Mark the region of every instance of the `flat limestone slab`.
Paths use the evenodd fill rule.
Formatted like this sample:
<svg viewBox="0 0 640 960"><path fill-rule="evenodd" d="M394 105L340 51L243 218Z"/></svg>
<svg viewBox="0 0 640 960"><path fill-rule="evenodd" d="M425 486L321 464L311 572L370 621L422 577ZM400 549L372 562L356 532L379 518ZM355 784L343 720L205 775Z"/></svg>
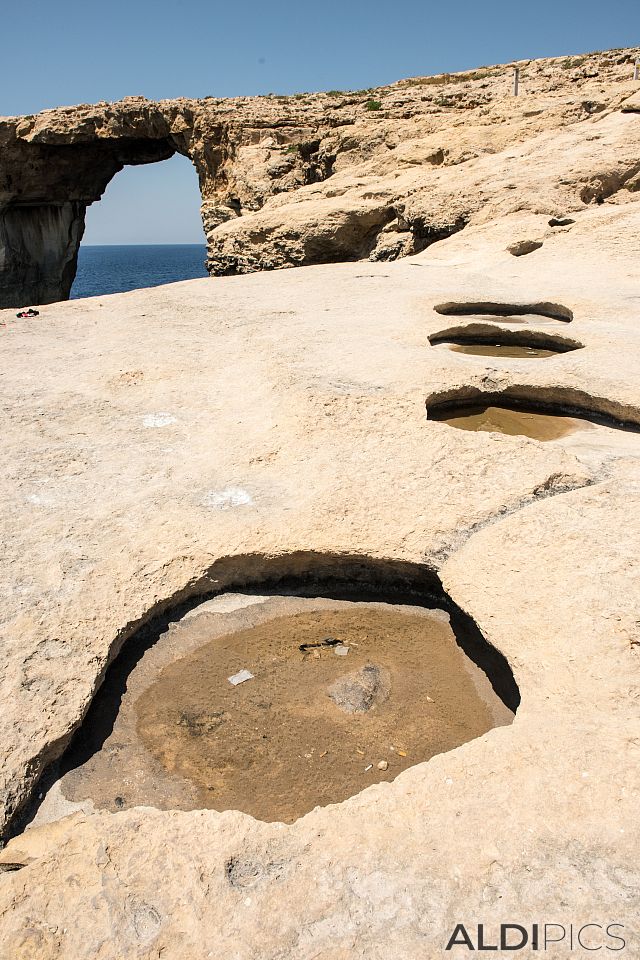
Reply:
<svg viewBox="0 0 640 960"><path fill-rule="evenodd" d="M358 263L187 283L43 308L37 321L16 321L13 310L0 313L3 355L2 656L1 675L4 822L8 821L81 721L108 662L143 620L188 596L259 579L269 558L296 575L320 555L403 561L438 571L447 591L509 660L523 697L515 721L337 805L317 809L290 826L262 823L238 812L130 810L115 814L84 810L16 836L0 856L20 868L0 873L0 957L228 957L240 958L440 957L456 923L622 923L629 944L638 943L637 745L639 664L637 622L640 526L637 435L616 431L619 442L595 449L577 433L571 444L456 430L425 416L430 398L471 389L490 395L514 389L563 398L567 390L608 414L640 422L638 295L639 204L631 200L590 208L528 257L507 254L505 239L532 223L513 216L466 230L413 259L387 264ZM555 302L573 310L572 323L553 326L585 347L543 362L462 356L430 347L427 336L452 324L432 309L437 302L462 301Z"/></svg>

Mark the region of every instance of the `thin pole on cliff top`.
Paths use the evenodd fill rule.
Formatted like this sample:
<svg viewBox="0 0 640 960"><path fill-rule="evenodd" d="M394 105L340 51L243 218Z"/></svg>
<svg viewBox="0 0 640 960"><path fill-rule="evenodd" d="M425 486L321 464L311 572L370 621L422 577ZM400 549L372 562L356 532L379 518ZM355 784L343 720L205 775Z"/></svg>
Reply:
<svg viewBox="0 0 640 960"><path fill-rule="evenodd" d="M513 80L513 95L518 97L519 93L519 89L520 67L514 67Z"/></svg>
<svg viewBox="0 0 640 960"><path fill-rule="evenodd" d="M636 81L640 79L640 60L636 60L635 62L634 73L634 80Z"/></svg>

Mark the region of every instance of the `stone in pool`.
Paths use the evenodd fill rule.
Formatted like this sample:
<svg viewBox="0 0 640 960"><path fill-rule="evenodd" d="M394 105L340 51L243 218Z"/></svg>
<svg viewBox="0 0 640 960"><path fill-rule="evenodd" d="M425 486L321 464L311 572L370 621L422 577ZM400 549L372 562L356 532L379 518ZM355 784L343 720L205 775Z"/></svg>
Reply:
<svg viewBox="0 0 640 960"><path fill-rule="evenodd" d="M389 685L388 672L372 664L368 664L358 670L340 678L332 684L328 691L329 696L338 707L346 713L365 713L377 704L383 702L389 695Z"/></svg>

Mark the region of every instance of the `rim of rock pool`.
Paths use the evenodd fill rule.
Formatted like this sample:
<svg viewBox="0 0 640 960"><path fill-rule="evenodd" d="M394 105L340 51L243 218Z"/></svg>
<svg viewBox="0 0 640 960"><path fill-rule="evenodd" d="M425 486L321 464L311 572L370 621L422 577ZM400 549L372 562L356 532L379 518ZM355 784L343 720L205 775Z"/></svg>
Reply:
<svg viewBox="0 0 640 960"><path fill-rule="evenodd" d="M504 301L478 300L474 301L446 301L434 305L433 309L436 313L447 316L494 316L515 317L533 315L564 322L571 322L574 318L573 311L565 305L555 302L545 301L508 302Z"/></svg>
<svg viewBox="0 0 640 960"><path fill-rule="evenodd" d="M436 422L455 412L462 414L468 409L480 406L495 406L514 411L572 417L592 422L599 425L634 433L640 432L640 409L607 398L594 396L575 388L555 386L512 385L502 390L485 391L475 386L467 386L433 394L425 400L427 419Z"/></svg>
<svg viewBox="0 0 640 960"><path fill-rule="evenodd" d="M510 330L487 323L476 323L445 328L429 335L428 340L431 346L446 344L469 346L508 346L547 350L559 355L584 348L584 344L576 340L553 334L529 329Z"/></svg>
<svg viewBox="0 0 640 960"><path fill-rule="evenodd" d="M48 790L64 773L66 760L77 750L84 726L98 713L105 740L113 729L128 677L146 652L155 644L170 624L209 599L231 592L276 596L288 596L396 604L446 611L457 646L484 674L497 698L515 715L520 703L520 692L511 668L503 654L484 637L473 619L448 596L436 572L427 566L407 561L307 552L298 552L279 557L265 557L256 553L221 559L198 581L157 606L124 633L113 646L111 660L99 679L85 714L68 734L55 757L49 757L26 802L13 816L5 839L18 835L30 824Z"/></svg>

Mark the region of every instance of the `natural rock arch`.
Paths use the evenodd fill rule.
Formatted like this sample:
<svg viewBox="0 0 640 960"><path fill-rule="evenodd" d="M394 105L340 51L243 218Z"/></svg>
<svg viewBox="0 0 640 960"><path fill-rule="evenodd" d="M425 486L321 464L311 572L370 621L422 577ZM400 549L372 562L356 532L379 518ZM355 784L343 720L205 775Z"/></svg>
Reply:
<svg viewBox="0 0 640 960"><path fill-rule="evenodd" d="M304 107L294 101L287 107L268 98L249 99L151 102L142 97L128 97L121 101L48 110L38 115L0 119L0 308L67 300L75 274L87 205L99 200L109 182L124 166L146 164L168 159L177 152L189 158L196 168L202 201L201 214L210 254L209 269L211 274L237 272L235 263L211 260L211 234L221 223L260 209L268 197L330 176L330 163L322 157L316 129L322 109ZM269 268L268 261L250 269Z"/></svg>
<svg viewBox="0 0 640 960"><path fill-rule="evenodd" d="M0 247L5 255L0 279L0 306L11 306L23 303L45 303L68 298L75 275L78 251L83 234L87 206L100 199L111 179L126 165L140 165L168 159L177 152L189 156L185 139L173 132L166 118L149 108L143 111L127 112L124 116L127 122L105 133L94 123L71 133L52 128L23 137L19 126L1 131L4 161L1 176L5 181L0 199Z"/></svg>
<svg viewBox="0 0 640 960"><path fill-rule="evenodd" d="M226 275L302 265L360 260L384 261L415 254L472 224L526 212L543 219L539 226L546 238L549 219L566 221L602 199L602 182L613 192L637 190L640 165L633 107L626 88L631 51L623 59L594 54L586 58L584 76L568 76L555 59L538 61L528 67L528 93L548 98L553 107L534 120L518 108L506 109L503 72L496 69L406 81L371 90L226 99L210 97L152 102L142 97L44 111L36 116L0 118L0 308L66 299L71 288L87 205L99 199L110 179L125 165L161 161L179 152L190 159L198 173L210 275ZM610 95L608 108L598 114L599 139L589 137L592 99L602 97L605 82ZM496 305L479 302L464 306L492 308ZM492 148L487 155L487 131L490 127ZM513 155L513 143L523 144L518 156ZM564 312L555 319L571 320ZM510 189L521 180L522 190Z"/></svg>

